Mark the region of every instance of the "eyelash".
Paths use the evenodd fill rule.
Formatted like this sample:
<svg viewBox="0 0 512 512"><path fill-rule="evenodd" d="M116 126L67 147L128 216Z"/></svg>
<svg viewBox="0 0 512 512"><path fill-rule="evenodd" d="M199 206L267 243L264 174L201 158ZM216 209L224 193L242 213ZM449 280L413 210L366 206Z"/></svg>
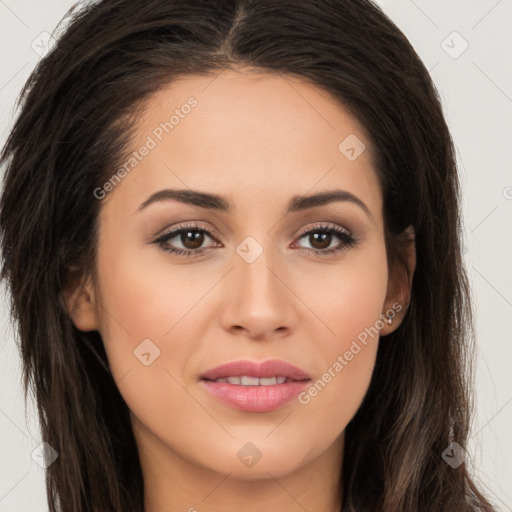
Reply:
<svg viewBox="0 0 512 512"><path fill-rule="evenodd" d="M346 230L340 228L322 224L318 224L303 233L299 236L299 240L305 236L310 234L319 232L333 234L343 241L339 246L332 249L318 250L305 248L301 249L308 254L312 253L317 257L321 257L327 254L332 254L352 248L359 242L359 239L350 234ZM152 242L160 246L163 250L176 256L193 257L202 255L206 249L204 248L192 250L184 250L165 247L165 243L179 235L191 231L206 233L209 238L215 239L212 232L202 228L196 224L186 224L176 229L164 234Z"/></svg>

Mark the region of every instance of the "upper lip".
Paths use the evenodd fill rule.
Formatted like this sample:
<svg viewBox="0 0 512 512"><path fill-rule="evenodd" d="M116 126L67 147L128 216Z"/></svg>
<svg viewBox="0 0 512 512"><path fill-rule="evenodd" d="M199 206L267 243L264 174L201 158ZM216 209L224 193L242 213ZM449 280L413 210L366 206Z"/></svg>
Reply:
<svg viewBox="0 0 512 512"><path fill-rule="evenodd" d="M240 360L221 365L207 371L200 375L201 379L212 380L234 376L251 376L261 378L269 378L279 376L283 376L293 380L309 380L311 377L303 370L291 364L281 360L274 359L261 362L256 362L248 360Z"/></svg>

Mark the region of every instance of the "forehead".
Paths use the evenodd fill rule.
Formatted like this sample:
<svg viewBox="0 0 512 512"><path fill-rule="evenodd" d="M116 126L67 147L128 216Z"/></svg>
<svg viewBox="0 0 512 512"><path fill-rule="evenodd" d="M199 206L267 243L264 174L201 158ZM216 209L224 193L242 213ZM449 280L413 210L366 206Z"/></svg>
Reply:
<svg viewBox="0 0 512 512"><path fill-rule="evenodd" d="M363 128L346 110L343 105L321 88L288 76L264 72L224 70L215 74L183 76L148 99L138 120L131 150L136 152L148 147L120 188L141 198L162 188L187 188L206 191L232 197L234 207L247 205L246 199L258 196L260 201L273 203L280 198L283 202L293 195L302 195L332 188L342 188L364 199L376 218L381 211L381 197L371 159L371 144ZM355 149L357 158L347 158L346 149Z"/></svg>

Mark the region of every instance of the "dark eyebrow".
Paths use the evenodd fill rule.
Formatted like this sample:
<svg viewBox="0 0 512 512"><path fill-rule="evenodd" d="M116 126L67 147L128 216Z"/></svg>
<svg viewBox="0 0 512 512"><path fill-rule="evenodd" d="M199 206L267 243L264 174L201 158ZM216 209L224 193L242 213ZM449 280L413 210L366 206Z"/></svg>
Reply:
<svg viewBox="0 0 512 512"><path fill-rule="evenodd" d="M308 196L293 196L289 204L288 211L289 213L325 205L334 202L350 202L358 206L373 220L373 216L369 209L363 201L353 194L347 191L338 189L319 193Z"/></svg>
<svg viewBox="0 0 512 512"><path fill-rule="evenodd" d="M228 200L221 196L214 194L191 190L164 189L156 192L149 196L140 206L137 211L142 210L155 202L173 199L183 203L199 207L205 209L227 212L232 212L232 207ZM350 192L342 190L332 190L307 196L293 196L289 203L287 213L295 212L322 206L333 202L342 201L350 202L358 206L373 220L373 216L364 202Z"/></svg>

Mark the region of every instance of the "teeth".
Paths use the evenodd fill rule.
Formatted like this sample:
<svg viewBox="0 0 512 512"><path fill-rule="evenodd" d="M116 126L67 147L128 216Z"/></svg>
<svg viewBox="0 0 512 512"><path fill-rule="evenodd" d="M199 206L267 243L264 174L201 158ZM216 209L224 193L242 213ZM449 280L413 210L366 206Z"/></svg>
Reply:
<svg viewBox="0 0 512 512"><path fill-rule="evenodd" d="M251 386L257 386L259 385L264 386L280 384L284 384L287 378L283 376L276 376L268 378L260 378L249 376L231 376L229 377L216 379L215 382L224 383L228 383L236 385Z"/></svg>
<svg viewBox="0 0 512 512"><path fill-rule="evenodd" d="M246 386L250 385L251 386L255 386L260 385L260 379L256 377L254 377L242 376L239 380L241 381L240 384Z"/></svg>

